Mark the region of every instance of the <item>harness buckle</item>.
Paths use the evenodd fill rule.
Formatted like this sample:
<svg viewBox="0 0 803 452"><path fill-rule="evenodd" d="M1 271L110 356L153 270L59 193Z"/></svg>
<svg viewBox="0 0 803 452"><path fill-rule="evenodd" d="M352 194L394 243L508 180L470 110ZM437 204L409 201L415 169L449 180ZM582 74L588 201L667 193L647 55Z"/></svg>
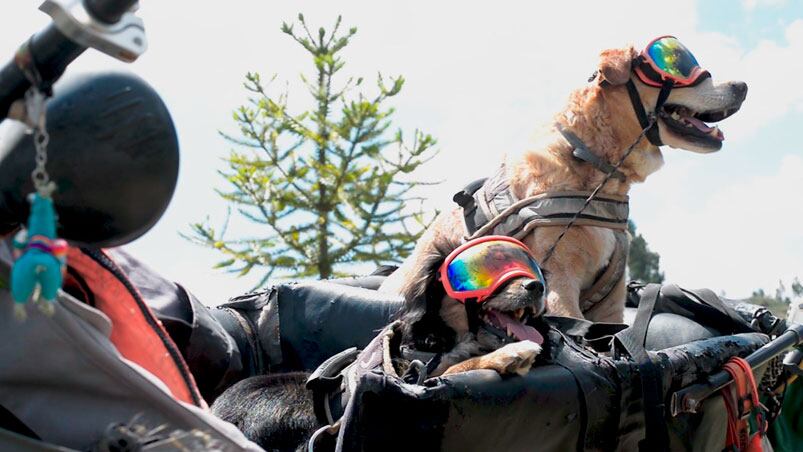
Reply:
<svg viewBox="0 0 803 452"><path fill-rule="evenodd" d="M461 207L465 209L471 204L474 200L473 196L487 180L487 178L481 178L483 179L478 179L472 182L467 185L460 191L455 194L452 199Z"/></svg>

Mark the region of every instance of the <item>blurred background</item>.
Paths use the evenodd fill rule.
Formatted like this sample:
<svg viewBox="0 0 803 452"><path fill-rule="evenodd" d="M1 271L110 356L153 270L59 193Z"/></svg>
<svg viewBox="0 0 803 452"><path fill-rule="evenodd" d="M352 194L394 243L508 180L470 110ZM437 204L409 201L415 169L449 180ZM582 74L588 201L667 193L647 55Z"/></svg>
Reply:
<svg viewBox="0 0 803 452"><path fill-rule="evenodd" d="M469 181L490 174L504 154L520 153L532 144L534 132L562 108L570 91L583 85L595 68L600 50L632 44L641 49L653 36L675 34L717 81L734 79L748 82L748 97L740 112L720 125L726 137L722 151L708 156L664 148L665 167L631 191L631 216L652 250L660 255L660 268L667 280L691 287L708 287L734 298L765 294L774 296L781 283L791 301L794 278L803 275L803 149L799 136L803 121L803 2L796 0L632 2L485 2L478 6L463 2L252 1L202 2L141 0L139 13L146 25L150 49L135 63L127 66L91 50L70 67L71 72L118 68L135 72L157 88L172 113L183 152L178 189L169 210L155 228L127 249L167 277L180 282L207 304L216 304L252 288L260 279L256 272L241 278L211 267L222 258L217 251L196 245L178 235L190 232L190 224L209 218L211 225L224 222L228 205L213 190L228 188L219 173L233 146L218 133L239 133L231 113L248 99L243 84L247 72L259 72L264 78L277 73L276 83L288 89L290 110L302 111L311 105L298 76L314 69L307 54L279 28L283 21L292 22L301 11L312 29L331 27L341 14L344 27L359 28L343 55L346 65L337 77L364 76L370 89L378 71L387 76L403 75L407 84L389 103L396 109L392 124L405 130L421 129L437 138L438 157L416 170L415 178L444 181L438 186L421 188L427 210L452 208L451 195ZM0 54L10 58L18 45L50 20L32 0L5 0L0 17ZM260 233L256 225L233 217L228 231L236 237Z"/></svg>

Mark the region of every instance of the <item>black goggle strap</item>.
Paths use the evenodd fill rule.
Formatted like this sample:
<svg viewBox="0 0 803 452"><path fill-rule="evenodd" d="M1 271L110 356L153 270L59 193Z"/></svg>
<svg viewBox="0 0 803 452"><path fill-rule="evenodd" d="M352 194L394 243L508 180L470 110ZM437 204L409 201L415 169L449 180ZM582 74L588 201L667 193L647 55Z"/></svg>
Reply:
<svg viewBox="0 0 803 452"><path fill-rule="evenodd" d="M646 135L651 144L658 146L662 146L663 144L660 139L659 130L657 126L657 121L654 117L651 125L651 119L645 110L634 82L630 79L626 84L631 102L642 129L648 128ZM656 115L659 110L666 101L674 85L673 80L665 80L659 93L652 115Z"/></svg>
<svg viewBox="0 0 803 452"><path fill-rule="evenodd" d="M476 334L479 328L480 319L479 316L480 305L477 298L469 298L464 301L464 305L467 316L469 330L472 334Z"/></svg>

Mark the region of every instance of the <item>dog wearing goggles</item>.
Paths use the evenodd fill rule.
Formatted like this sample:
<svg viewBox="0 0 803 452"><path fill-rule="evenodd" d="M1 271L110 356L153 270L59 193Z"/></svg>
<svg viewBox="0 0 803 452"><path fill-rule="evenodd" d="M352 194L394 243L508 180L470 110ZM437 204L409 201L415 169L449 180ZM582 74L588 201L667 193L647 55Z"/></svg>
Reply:
<svg viewBox="0 0 803 452"><path fill-rule="evenodd" d="M725 134L716 126L708 125L733 115L741 106L747 91L746 83L733 81L715 84L709 71L702 68L690 51L674 37L663 36L651 41L641 53L633 47L605 50L600 55L599 65L587 85L571 93L567 107L555 116L555 121L536 148L526 151L523 155L505 157L500 171L511 197L519 200L557 193L573 192L590 193L605 182L597 195L625 199L632 185L643 181L664 164L660 145L702 153L714 152L721 148ZM599 322L622 322L626 295L625 271L615 272L604 293L590 303L585 294L595 289L615 255L626 257L627 237L623 241L624 220L615 227L585 223L565 229L565 224L538 224L517 235L541 264L549 279L548 306L550 315L584 318ZM412 304L425 295L422 283L432 276L431 260L450 244L457 243L469 236L461 207L440 214L418 242L416 248L399 269L386 280L381 289L401 294ZM586 157L578 156L580 146L587 150ZM573 212L566 212L562 218L570 217Z"/></svg>
<svg viewBox="0 0 803 452"><path fill-rule="evenodd" d="M445 375L477 369L492 369L501 374L527 373L540 351L544 338L534 325L539 326L538 320L545 310L544 298L546 282L538 265L526 245L515 239L503 236L486 236L461 244L454 242L429 255L424 263L428 270L417 283L422 295L411 299L402 311L400 317L403 332L402 345L408 349L437 354L437 360L430 370L429 376ZM396 362L398 367L403 368L405 363Z"/></svg>
<svg viewBox="0 0 803 452"><path fill-rule="evenodd" d="M417 377L431 377L477 369L491 369L503 374L523 374L530 369L540 351L543 337L531 324L544 312L545 280L538 265L526 246L517 240L507 237L488 236L463 244L455 243L427 261L431 271L421 284L429 288L429 298L421 298L421 303L408 304L397 314L400 340L394 343L391 361L398 375L409 375L414 359L423 360L433 367L425 371L417 370ZM235 425L249 438L268 450L301 450L318 426L313 406L312 394L304 387L309 374L302 372L252 376L233 385L217 398L211 407L213 414Z"/></svg>

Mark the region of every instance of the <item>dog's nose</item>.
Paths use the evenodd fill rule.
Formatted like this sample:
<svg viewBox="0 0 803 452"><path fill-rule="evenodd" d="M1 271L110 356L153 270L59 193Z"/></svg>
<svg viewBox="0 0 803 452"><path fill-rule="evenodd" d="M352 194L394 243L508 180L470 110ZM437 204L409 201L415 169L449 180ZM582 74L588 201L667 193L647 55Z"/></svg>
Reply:
<svg viewBox="0 0 803 452"><path fill-rule="evenodd" d="M739 100L739 101L743 101L746 97L746 95L748 88L747 84L744 82L729 82L730 88L734 94Z"/></svg>
<svg viewBox="0 0 803 452"><path fill-rule="evenodd" d="M544 293L544 287L543 283L537 280L528 278L524 280L521 284L524 289L538 296Z"/></svg>

